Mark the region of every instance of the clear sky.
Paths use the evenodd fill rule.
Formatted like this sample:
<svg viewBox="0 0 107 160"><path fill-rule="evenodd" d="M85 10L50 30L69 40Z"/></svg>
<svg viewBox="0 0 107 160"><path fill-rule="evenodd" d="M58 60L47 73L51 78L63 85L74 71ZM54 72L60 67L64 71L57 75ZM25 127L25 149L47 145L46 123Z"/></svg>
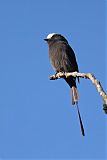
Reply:
<svg viewBox="0 0 107 160"><path fill-rule="evenodd" d="M96 75L96 76L100 81L105 90L105 66L106 62L105 49L105 0L24 0L0 0L0 159L60 159L64 159L83 160L99 159L103 160L106 159L106 121L107 115L105 115L102 109L103 102L95 88L89 80L81 79L78 85L79 95L79 105L85 129L86 136L82 137L81 135L76 108L71 105L70 89L64 80L50 81L48 77L54 73L48 58L48 48L46 43L43 39L50 33L53 32L60 33L66 37L74 50L76 55L80 72L90 72Z"/></svg>

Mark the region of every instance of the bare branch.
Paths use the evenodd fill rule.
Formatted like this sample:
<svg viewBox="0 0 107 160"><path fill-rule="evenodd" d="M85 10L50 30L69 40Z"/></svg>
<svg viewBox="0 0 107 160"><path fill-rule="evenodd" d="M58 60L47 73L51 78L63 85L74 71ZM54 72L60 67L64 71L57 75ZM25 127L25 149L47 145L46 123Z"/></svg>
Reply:
<svg viewBox="0 0 107 160"><path fill-rule="evenodd" d="M72 72L58 72L60 73L56 73L55 75L50 76L50 80L56 80L57 79L66 77L66 78L71 76L76 77L84 78L88 79L92 80L91 81L95 86L102 99L104 102L103 106L103 110L104 110L106 114L107 112L107 95L104 91L102 87L100 82L98 81L94 75L90 73L86 73Z"/></svg>

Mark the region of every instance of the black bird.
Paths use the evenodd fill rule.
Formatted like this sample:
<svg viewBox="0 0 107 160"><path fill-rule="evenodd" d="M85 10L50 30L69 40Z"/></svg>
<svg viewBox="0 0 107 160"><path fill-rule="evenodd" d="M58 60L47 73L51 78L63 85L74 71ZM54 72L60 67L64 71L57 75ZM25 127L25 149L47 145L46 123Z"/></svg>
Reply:
<svg viewBox="0 0 107 160"><path fill-rule="evenodd" d="M61 72L72 72L76 71L79 72L79 71L76 59L75 54L73 50L70 46L68 42L65 38L65 37L60 34L52 33L48 35L46 39L43 40L47 41L49 49L49 57L51 61L51 63L56 73ZM76 104L79 117L81 128L82 134L84 137L85 133L84 135L84 130L80 114L78 106L78 92L76 84L76 78L74 77L67 77L69 78L64 78L66 82L67 82L71 89L72 101L72 105L74 105ZM79 77L78 80L79 82Z"/></svg>

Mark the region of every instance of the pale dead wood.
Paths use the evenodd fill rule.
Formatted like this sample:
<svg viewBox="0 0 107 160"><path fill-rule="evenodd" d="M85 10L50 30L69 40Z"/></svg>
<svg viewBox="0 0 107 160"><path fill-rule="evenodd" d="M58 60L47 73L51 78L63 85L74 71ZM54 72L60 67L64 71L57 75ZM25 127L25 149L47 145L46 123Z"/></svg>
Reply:
<svg viewBox="0 0 107 160"><path fill-rule="evenodd" d="M91 80L91 81L95 86L103 101L104 101L103 108L106 114L107 112L107 95L103 89L102 85L101 85L100 81L98 81L94 75L90 73L86 73L72 72L60 72L55 74L51 76L50 75L50 80L56 80L57 79L66 77L66 78L71 76L76 77L85 78Z"/></svg>

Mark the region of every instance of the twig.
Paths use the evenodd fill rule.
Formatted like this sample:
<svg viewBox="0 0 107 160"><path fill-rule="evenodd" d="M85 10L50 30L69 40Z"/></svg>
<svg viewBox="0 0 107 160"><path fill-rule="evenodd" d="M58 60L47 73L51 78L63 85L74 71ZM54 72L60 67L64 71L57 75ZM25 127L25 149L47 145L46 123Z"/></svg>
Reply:
<svg viewBox="0 0 107 160"><path fill-rule="evenodd" d="M92 80L91 81L95 86L97 90L102 98L104 102L103 106L103 110L104 110L106 114L107 112L107 95L104 91L102 87L100 82L98 81L94 75L90 73L86 73L72 72L58 72L60 73L56 73L55 75L50 76L50 80L56 80L57 79L67 77L65 78L71 77L69 76L84 78Z"/></svg>

